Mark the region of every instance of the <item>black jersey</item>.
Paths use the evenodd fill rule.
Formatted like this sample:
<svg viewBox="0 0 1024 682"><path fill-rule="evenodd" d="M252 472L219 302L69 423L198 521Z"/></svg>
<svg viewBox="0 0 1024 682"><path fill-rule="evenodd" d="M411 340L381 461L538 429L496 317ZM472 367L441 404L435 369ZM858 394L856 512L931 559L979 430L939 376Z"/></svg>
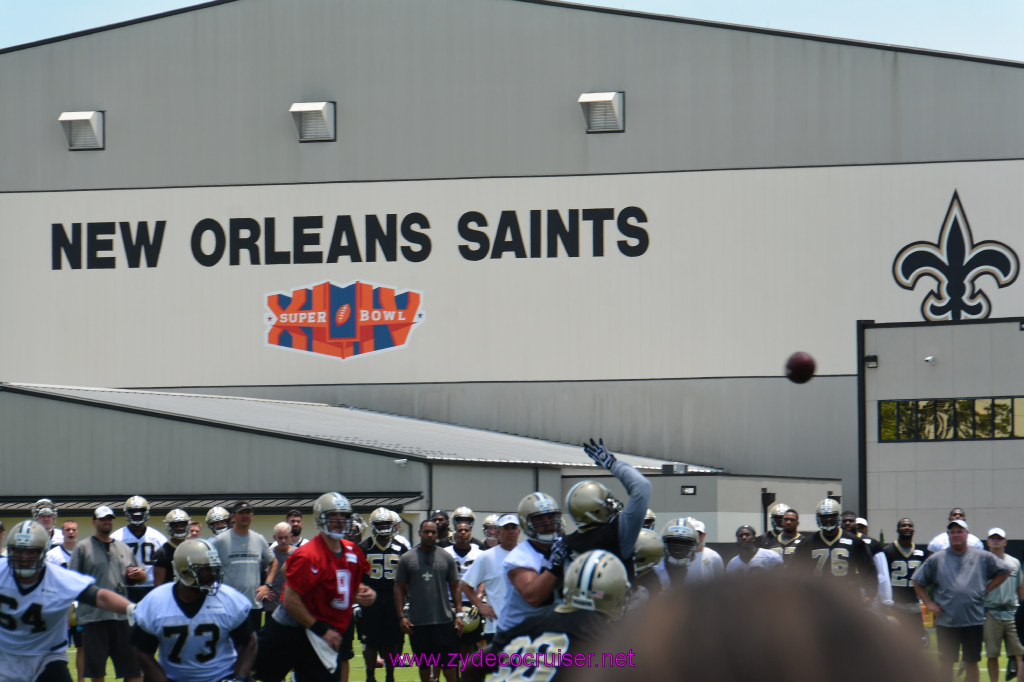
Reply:
<svg viewBox="0 0 1024 682"><path fill-rule="evenodd" d="M357 545L363 552L370 566L369 572L364 575L363 582L372 588L377 594L377 598L369 608L386 607L394 611L393 589L395 582L395 575L400 558L407 550L393 539L388 547L381 549L370 536Z"/></svg>
<svg viewBox="0 0 1024 682"><path fill-rule="evenodd" d="M568 674L578 667L601 667L601 639L611 625L611 621L603 614L598 612L572 609L564 605L528 619L508 632L499 632L490 646L490 651L496 654L517 655L511 662L521 661L519 666L501 665L489 679L492 682L523 679L524 672L530 675L530 679L541 679L548 680L561 674Z"/></svg>
<svg viewBox="0 0 1024 682"><path fill-rule="evenodd" d="M869 548L859 537L848 532L842 531L830 540L826 539L820 531L802 541L795 549L788 566L797 570L804 570L817 577L855 583L868 589L869 596L874 596L877 585L877 571Z"/></svg>
<svg viewBox="0 0 1024 682"><path fill-rule="evenodd" d="M797 532L794 536L787 539L773 533L767 533L759 539L759 547L773 551L783 556L784 562L789 560L799 544L807 538L809 534L801 532Z"/></svg>
<svg viewBox="0 0 1024 682"><path fill-rule="evenodd" d="M877 540L866 535L860 535L860 539L867 545L872 555L872 556L884 550L884 546Z"/></svg>
<svg viewBox="0 0 1024 682"><path fill-rule="evenodd" d="M919 566L923 563L925 556L924 550L912 547L908 550L894 542L889 544L882 550L886 558L892 589L893 600L896 605L908 608L912 607L919 608L919 601L911 583L911 577Z"/></svg>
<svg viewBox="0 0 1024 682"><path fill-rule="evenodd" d="M610 552L620 559L626 567L628 576L631 580L635 573L633 556L623 556L619 540L619 522L620 518L617 514L612 520L585 531L578 530L563 539L569 551L569 561L588 551L596 549L602 549Z"/></svg>

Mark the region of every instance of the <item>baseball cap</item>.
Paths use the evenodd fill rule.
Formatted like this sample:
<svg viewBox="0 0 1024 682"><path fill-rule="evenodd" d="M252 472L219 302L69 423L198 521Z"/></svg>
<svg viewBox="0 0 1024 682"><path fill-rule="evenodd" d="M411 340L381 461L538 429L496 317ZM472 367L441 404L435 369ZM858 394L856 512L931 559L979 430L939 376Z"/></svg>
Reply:
<svg viewBox="0 0 1024 682"><path fill-rule="evenodd" d="M112 518L116 517L114 510L110 507L105 505L101 505L95 509L94 514L94 519Z"/></svg>
<svg viewBox="0 0 1024 682"><path fill-rule="evenodd" d="M968 529L968 524L962 519L954 519L947 524L947 530L954 526L958 526L966 530Z"/></svg>
<svg viewBox="0 0 1024 682"><path fill-rule="evenodd" d="M515 524L517 527L519 524L518 516L515 514L504 514L498 519L497 524L500 527L510 524Z"/></svg>
<svg viewBox="0 0 1024 682"><path fill-rule="evenodd" d="M689 523L690 526L699 533L705 533L705 525L703 522L696 519L692 519Z"/></svg>
<svg viewBox="0 0 1024 682"><path fill-rule="evenodd" d="M987 537L998 536L1004 539L1007 537L1005 531L1001 528L997 527L993 527L987 532Z"/></svg>
<svg viewBox="0 0 1024 682"><path fill-rule="evenodd" d="M252 505L246 500L241 500L234 503L230 509L231 513L237 513L244 510L253 510Z"/></svg>
<svg viewBox="0 0 1024 682"><path fill-rule="evenodd" d="M866 519L862 517L857 517L855 520L855 524L858 525L862 525L866 527L868 527L868 523Z"/></svg>

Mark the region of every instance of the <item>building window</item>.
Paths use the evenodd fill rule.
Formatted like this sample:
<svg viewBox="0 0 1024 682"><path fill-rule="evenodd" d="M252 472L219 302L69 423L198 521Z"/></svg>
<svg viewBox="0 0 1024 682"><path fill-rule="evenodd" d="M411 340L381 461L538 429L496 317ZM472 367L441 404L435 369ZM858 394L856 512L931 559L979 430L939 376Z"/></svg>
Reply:
<svg viewBox="0 0 1024 682"><path fill-rule="evenodd" d="M878 437L880 442L912 442L954 440L983 440L1024 438L1024 397L986 397L982 398L948 398L921 400L878 401Z"/></svg>

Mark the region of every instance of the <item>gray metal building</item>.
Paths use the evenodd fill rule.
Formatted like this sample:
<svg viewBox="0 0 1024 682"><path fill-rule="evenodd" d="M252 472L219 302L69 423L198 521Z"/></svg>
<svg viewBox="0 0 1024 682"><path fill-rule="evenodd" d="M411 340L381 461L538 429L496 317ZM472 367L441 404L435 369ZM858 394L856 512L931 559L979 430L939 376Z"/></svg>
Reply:
<svg viewBox="0 0 1024 682"><path fill-rule="evenodd" d="M846 490L845 504L865 510L859 452L857 319L898 322L920 319L927 278L901 283L892 261L907 245L936 238L951 197L982 240L998 240L1015 257L1024 175L1024 64L551 2L524 0L228 0L0 52L0 148L10 162L0 165L0 381L152 389L346 405L570 444L601 434L614 448L657 460L692 462L740 475L805 477ZM1014 272L989 273L986 315L1020 315L1024 298ZM373 300L345 308L315 297L328 282L373 285ZM799 387L781 377L782 362L794 350L808 350L818 359L818 377ZM350 316L366 315L365 337L330 337ZM378 337L368 323L403 311L414 317ZM2 441L32 450L48 419L40 412L30 434ZM85 465L77 482L98 493L103 485ZM417 466L385 490L412 493L421 482L402 482ZM150 431L133 427L123 437L143 448ZM127 462L112 462L124 488L133 483ZM300 291L312 301L313 318L298 318ZM395 466L369 458L368 475ZM269 480L255 477L247 485L269 491Z"/></svg>

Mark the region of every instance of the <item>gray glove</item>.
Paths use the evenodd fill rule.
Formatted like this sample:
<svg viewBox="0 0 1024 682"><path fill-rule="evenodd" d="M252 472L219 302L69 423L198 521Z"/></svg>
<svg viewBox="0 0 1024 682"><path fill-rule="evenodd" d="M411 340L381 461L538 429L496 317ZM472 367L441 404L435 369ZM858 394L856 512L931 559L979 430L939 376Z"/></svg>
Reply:
<svg viewBox="0 0 1024 682"><path fill-rule="evenodd" d="M615 455L604 447L603 438L596 442L591 439L589 444L584 444L583 447L587 455L598 465L606 469L610 470L616 461Z"/></svg>

